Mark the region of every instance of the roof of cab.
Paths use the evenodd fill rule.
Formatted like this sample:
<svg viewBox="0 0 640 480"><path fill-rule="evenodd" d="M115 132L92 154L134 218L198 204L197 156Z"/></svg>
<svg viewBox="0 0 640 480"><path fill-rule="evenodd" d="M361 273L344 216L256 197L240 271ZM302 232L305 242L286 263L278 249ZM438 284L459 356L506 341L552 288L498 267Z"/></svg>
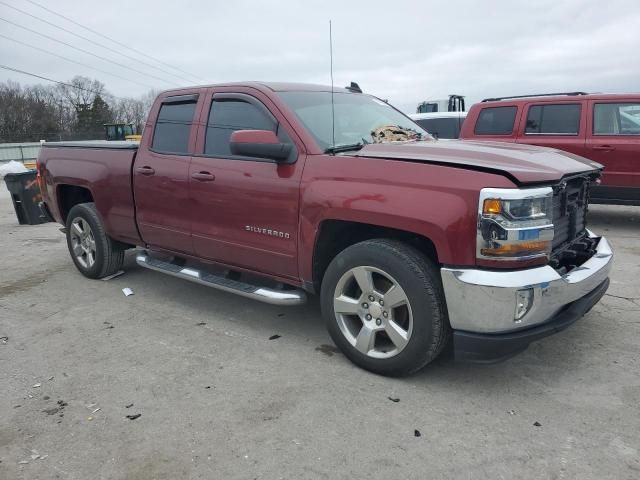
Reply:
<svg viewBox="0 0 640 480"><path fill-rule="evenodd" d="M163 96L174 95L179 95L192 92L197 89L217 87L248 87L255 88L259 90L263 90L267 89L275 92L292 91L304 91L327 92L331 92L331 86L315 84L305 83L275 82L267 82L248 81L244 82L233 82L185 87L163 91L159 94ZM354 93L346 88L334 86L333 91L337 93Z"/></svg>

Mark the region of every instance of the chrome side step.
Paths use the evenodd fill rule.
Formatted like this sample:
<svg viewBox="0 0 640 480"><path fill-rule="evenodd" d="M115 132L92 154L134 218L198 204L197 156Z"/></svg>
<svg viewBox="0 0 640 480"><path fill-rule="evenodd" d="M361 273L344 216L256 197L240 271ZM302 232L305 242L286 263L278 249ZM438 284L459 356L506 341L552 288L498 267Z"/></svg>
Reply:
<svg viewBox="0 0 640 480"><path fill-rule="evenodd" d="M306 294L302 289L282 290L266 288L234 280L190 267L185 267L151 257L143 252L136 255L136 262L143 267L207 286L271 304L288 306L299 305L306 302Z"/></svg>

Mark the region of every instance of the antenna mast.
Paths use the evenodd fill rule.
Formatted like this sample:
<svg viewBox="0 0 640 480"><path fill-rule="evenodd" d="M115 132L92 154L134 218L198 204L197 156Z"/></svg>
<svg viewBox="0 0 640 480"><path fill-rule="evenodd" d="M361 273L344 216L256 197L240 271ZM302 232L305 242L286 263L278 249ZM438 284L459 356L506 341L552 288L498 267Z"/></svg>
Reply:
<svg viewBox="0 0 640 480"><path fill-rule="evenodd" d="M335 119L334 96L334 90L333 67L333 60L332 37L332 22L333 21L329 20L329 32L330 54L330 65L331 87L331 94L332 132L332 147L335 148Z"/></svg>

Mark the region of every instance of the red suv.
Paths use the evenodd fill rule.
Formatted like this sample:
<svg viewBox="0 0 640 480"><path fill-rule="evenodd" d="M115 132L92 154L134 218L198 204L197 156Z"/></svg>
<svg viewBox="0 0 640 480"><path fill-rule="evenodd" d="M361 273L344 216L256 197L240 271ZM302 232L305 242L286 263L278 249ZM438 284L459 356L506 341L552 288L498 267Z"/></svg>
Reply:
<svg viewBox="0 0 640 480"><path fill-rule="evenodd" d="M590 202L629 205L640 205L640 95L616 94L587 94L583 92L572 92L512 97L490 98L472 106L461 130L460 139L467 139L522 143L550 147L573 153L600 163L605 167L602 178L602 184L592 189Z"/></svg>

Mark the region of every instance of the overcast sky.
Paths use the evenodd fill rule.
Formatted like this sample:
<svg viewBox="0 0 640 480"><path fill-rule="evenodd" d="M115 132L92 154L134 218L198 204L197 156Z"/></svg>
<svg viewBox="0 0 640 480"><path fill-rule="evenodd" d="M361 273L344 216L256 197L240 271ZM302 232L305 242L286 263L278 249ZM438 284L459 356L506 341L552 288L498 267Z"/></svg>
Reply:
<svg viewBox="0 0 640 480"><path fill-rule="evenodd" d="M615 92L640 92L640 1L516 1L403 1L295 1L137 0L33 0L46 7L188 73L183 75L133 50L126 50L24 0L1 0L0 17L138 70L133 71L88 55L0 20L0 34L53 52L127 80L71 63L0 37L0 64L63 81L79 74L101 80L115 96L137 96L152 88L163 89L178 85L247 80L295 81L329 84L328 20L333 20L334 78L337 86L356 80L365 91L383 98L411 113L421 100L444 98L451 92L466 95L470 103L491 96L577 90ZM136 61L104 49L7 7L6 3L140 60ZM25 83L37 83L35 79L0 69L0 82L9 79ZM191 79L184 80L152 67L148 63Z"/></svg>

